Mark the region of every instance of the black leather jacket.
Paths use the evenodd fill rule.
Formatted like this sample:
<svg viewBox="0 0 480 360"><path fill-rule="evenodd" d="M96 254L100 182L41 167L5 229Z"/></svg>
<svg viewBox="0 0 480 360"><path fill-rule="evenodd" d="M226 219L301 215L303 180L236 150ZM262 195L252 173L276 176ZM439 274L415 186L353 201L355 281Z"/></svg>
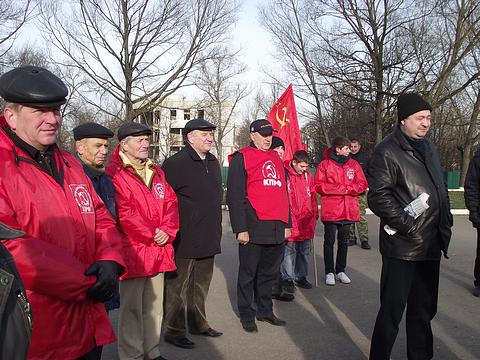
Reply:
<svg viewBox="0 0 480 360"><path fill-rule="evenodd" d="M368 173L369 190L368 195L369 208L381 219L380 228L380 251L383 256L412 261L427 260L440 260L442 250L446 258L453 223L447 189L444 179L437 152L433 144L426 139L425 150L425 161L413 148L398 126L394 131L377 145L370 159ZM405 206L424 192L430 195L428 200L429 208L415 220L404 211ZM386 224L398 231L393 235L388 235L384 229Z"/></svg>
<svg viewBox="0 0 480 360"><path fill-rule="evenodd" d="M22 360L27 358L27 356L31 333L31 318L30 307L25 294L25 290L11 255L4 245L0 242L0 360ZM9 228L0 223L0 239L10 239L24 235L24 233Z"/></svg>

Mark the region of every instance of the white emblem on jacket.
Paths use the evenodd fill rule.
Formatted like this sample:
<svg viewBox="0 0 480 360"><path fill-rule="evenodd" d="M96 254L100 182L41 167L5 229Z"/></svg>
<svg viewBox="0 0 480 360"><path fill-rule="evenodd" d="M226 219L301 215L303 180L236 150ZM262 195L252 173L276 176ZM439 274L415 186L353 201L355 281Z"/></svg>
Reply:
<svg viewBox="0 0 480 360"><path fill-rule="evenodd" d="M154 190L155 198L159 199L163 199L165 195L165 192L163 184L159 183L158 183L154 185Z"/></svg>
<svg viewBox="0 0 480 360"><path fill-rule="evenodd" d="M81 214L89 214L94 213L94 208L92 199L86 184L69 184L70 189L74 198L76 202L79 207Z"/></svg>
<svg viewBox="0 0 480 360"><path fill-rule="evenodd" d="M281 187L282 185L281 181L279 180L279 176L277 172L277 170L273 161L269 160L263 164L262 171L262 173L264 178L263 183L264 186L276 186Z"/></svg>

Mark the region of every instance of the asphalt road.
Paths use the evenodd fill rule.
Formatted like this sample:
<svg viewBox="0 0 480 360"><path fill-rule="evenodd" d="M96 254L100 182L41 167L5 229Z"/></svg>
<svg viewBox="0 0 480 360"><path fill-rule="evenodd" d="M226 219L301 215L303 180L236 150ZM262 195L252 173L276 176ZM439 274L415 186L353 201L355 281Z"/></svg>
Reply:
<svg viewBox="0 0 480 360"><path fill-rule="evenodd" d="M282 360L298 359L351 360L367 359L372 331L379 304L379 286L381 259L378 249L378 219L372 215L368 215L371 250L363 250L359 246L349 247L347 273L353 281L350 285L338 284L333 287L324 285L322 242L323 226L319 223L315 240L319 285L311 290L297 290L295 300L290 303L274 302L275 314L288 322L285 327L276 327L262 322L258 323L259 332L255 334L246 333L241 327L236 311L236 280L238 264L237 247L230 228L228 213L224 211L224 234L222 242L222 254L216 257L216 265L207 304L207 313L211 327L225 333L222 337L213 339L197 336L188 336L198 345L192 350L180 349L161 341L162 355L168 359L220 359L235 360L239 359ZM434 359L461 360L480 359L480 299L470 295L474 284L472 276L476 242L476 235L466 216L457 215L453 218L455 224L449 253L450 259L442 259L441 268L438 313L433 322L434 342ZM393 351L392 359L406 359L406 339L403 320ZM105 347L102 359L117 359L115 344ZM117 311L113 311L111 315L112 323L116 326ZM314 280L312 259L309 279Z"/></svg>

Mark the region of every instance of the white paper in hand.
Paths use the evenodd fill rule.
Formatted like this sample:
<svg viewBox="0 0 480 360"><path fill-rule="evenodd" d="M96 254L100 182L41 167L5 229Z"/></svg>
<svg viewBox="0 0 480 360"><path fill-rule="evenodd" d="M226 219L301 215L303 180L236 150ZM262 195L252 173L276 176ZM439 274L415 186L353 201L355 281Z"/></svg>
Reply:
<svg viewBox="0 0 480 360"><path fill-rule="evenodd" d="M427 203L429 196L430 195L426 193L422 193L415 199L404 208L404 209L408 214L410 216L416 219L427 209L430 207Z"/></svg>

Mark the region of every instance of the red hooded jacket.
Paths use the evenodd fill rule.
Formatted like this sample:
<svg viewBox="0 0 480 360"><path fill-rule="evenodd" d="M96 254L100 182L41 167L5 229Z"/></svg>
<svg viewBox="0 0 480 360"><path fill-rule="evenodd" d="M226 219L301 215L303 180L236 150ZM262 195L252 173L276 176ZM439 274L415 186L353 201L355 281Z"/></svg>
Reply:
<svg viewBox="0 0 480 360"><path fill-rule="evenodd" d="M321 217L321 221L331 221L350 220L356 222L360 221L360 214L358 202L358 196L366 191L368 184L361 167L358 162L350 158L342 165L328 156L330 148L324 155L325 159L318 165L315 175L315 189L321 196L320 200L321 205L320 209Z"/></svg>
<svg viewBox="0 0 480 360"><path fill-rule="evenodd" d="M287 168L289 173L288 189L292 219L292 236L287 240L294 242L299 241L310 240L314 238L315 228L317 220L319 216L318 211L318 203L313 178L307 170L302 176L296 172L290 164Z"/></svg>
<svg viewBox="0 0 480 360"><path fill-rule="evenodd" d="M0 129L0 221L13 228L26 232L25 236L5 243L15 260L26 289L32 307L33 327L28 359L74 359L86 354L96 345L100 346L115 340L113 331L102 303L94 303L85 293L96 281L95 276L85 276L84 272L95 262L101 260L112 260L125 267L121 254L122 235L117 230L114 220L97 194L79 162L70 154L55 147L54 152L57 169L65 175L62 186L37 166L25 152L14 144L4 131ZM4 118L0 115L0 127L6 126Z"/></svg>
<svg viewBox="0 0 480 360"><path fill-rule="evenodd" d="M179 228L178 204L176 195L166 180L163 172L156 164L151 168L156 171L148 188L131 166L125 166L119 155L119 146L117 146L112 155L106 168L106 172L112 179L115 189L115 197L117 213L117 221L121 230L125 233L127 240L124 249L124 258L127 265L127 273L126 278L132 278L149 276L164 272L175 270L173 241ZM163 246L158 246L153 239L157 228L161 229L170 236L167 244Z"/></svg>

